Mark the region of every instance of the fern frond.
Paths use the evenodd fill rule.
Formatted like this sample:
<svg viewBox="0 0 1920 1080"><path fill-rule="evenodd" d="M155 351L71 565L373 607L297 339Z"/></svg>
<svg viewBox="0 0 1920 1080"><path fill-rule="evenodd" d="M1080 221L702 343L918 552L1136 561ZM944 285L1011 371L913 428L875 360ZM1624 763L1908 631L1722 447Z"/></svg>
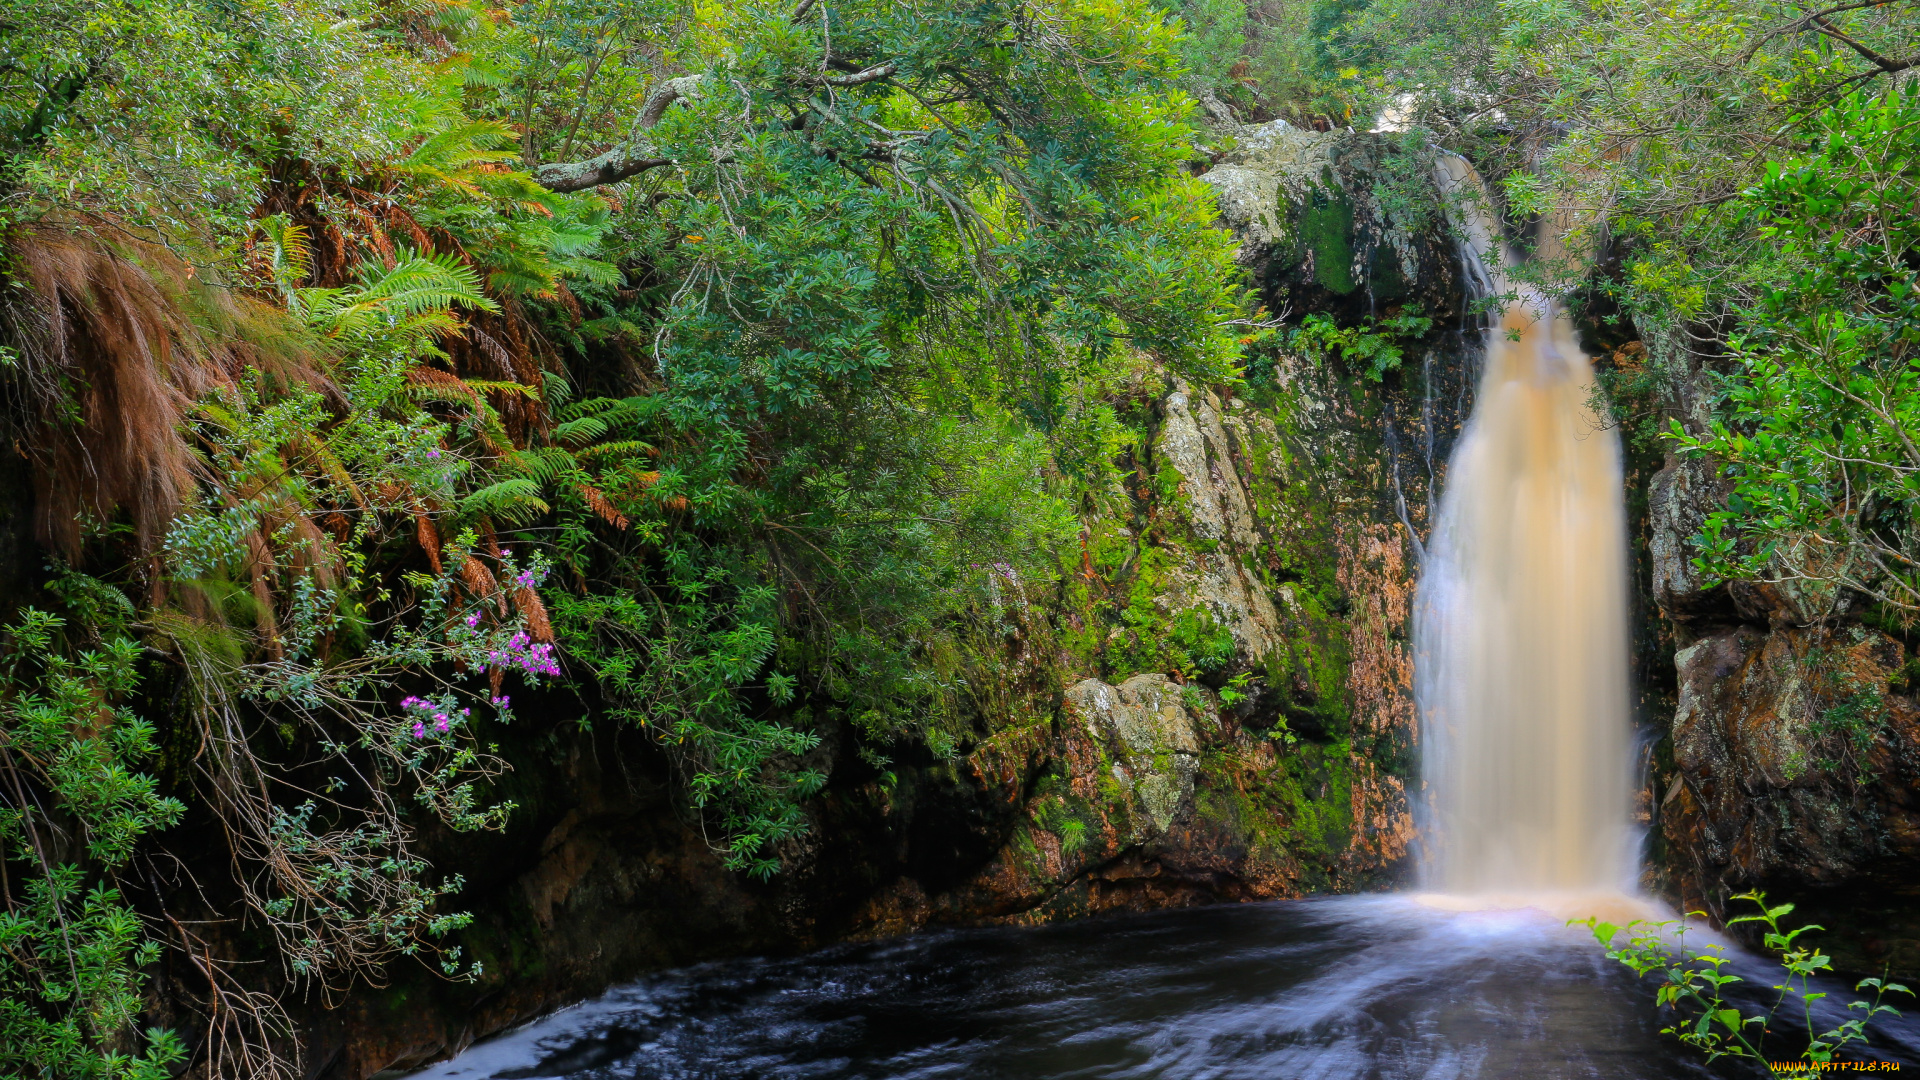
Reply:
<svg viewBox="0 0 1920 1080"><path fill-rule="evenodd" d="M588 507L605 520L617 528L624 529L628 527L629 519L617 509L603 492L590 485L579 484L574 486Z"/></svg>
<svg viewBox="0 0 1920 1080"><path fill-rule="evenodd" d="M361 291L351 302L379 306L384 313L398 319L434 309L447 309L459 304L496 314L500 307L482 292L477 272L457 255L446 253L423 255L403 248L393 267L383 271L376 263L363 263L360 272Z"/></svg>
<svg viewBox="0 0 1920 1080"><path fill-rule="evenodd" d="M580 460L598 459L612 456L635 457L653 457L659 454L657 447L643 441L635 440L627 440L589 446L574 452L574 456Z"/></svg>
<svg viewBox="0 0 1920 1080"><path fill-rule="evenodd" d="M564 422L555 427L552 434L555 441L577 445L588 443L606 435L610 429L610 423L602 416L588 415Z"/></svg>
<svg viewBox="0 0 1920 1080"><path fill-rule="evenodd" d="M357 287L322 289L294 289L289 295L289 309L327 336L338 339L384 338L413 346L422 346L437 336L459 329L462 325L453 310L459 305L497 314L500 306L482 292L477 271L453 254L422 255L403 249L393 268L384 269L371 262L362 264Z"/></svg>
<svg viewBox="0 0 1920 1080"><path fill-rule="evenodd" d="M617 266L608 262L587 258L567 258L560 263L561 275L586 281L596 285L617 286L624 282L624 274Z"/></svg>
<svg viewBox="0 0 1920 1080"><path fill-rule="evenodd" d="M539 482L525 478L513 478L500 481L470 493L461 500L460 509L462 515L470 517L488 516L513 525L524 525L550 511L550 506L539 497L540 487Z"/></svg>
<svg viewBox="0 0 1920 1080"><path fill-rule="evenodd" d="M256 223L268 243L270 268L276 283L285 292L309 274L311 263L311 253L308 228L294 223L285 213L277 213L261 219Z"/></svg>
<svg viewBox="0 0 1920 1080"><path fill-rule="evenodd" d="M539 448L516 451L505 456L501 463L502 468L519 473L542 484L549 484L568 474L579 471L578 463L572 454L560 447L549 446Z"/></svg>
<svg viewBox="0 0 1920 1080"><path fill-rule="evenodd" d="M428 390L439 391L442 396L434 396L431 400L456 401L476 406L483 404L480 395L468 383L452 373L424 366L415 366L405 373L411 391Z"/></svg>
<svg viewBox="0 0 1920 1080"><path fill-rule="evenodd" d="M495 88L507 85L512 81L511 76L498 67L482 59L469 57L460 69L461 79L464 86L478 88Z"/></svg>
<svg viewBox="0 0 1920 1080"><path fill-rule="evenodd" d="M468 386L481 393L499 393L518 396L535 401L541 400L541 391L539 387L513 381L501 380L480 380L470 379L465 381Z"/></svg>
<svg viewBox="0 0 1920 1080"><path fill-rule="evenodd" d="M503 123L493 120L474 120L445 128L429 136L403 160L403 165L450 171L477 163L510 160L516 156L512 151L492 149L513 138L513 132Z"/></svg>

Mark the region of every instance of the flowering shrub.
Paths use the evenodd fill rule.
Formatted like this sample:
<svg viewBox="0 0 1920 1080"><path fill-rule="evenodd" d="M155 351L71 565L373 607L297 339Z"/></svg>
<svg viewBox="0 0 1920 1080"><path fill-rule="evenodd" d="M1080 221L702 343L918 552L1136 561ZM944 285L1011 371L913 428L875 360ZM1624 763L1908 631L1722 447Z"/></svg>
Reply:
<svg viewBox="0 0 1920 1080"><path fill-rule="evenodd" d="M456 657L472 669L501 673L517 672L534 684L542 678L557 678L561 674L553 644L533 641L528 631L519 625L489 630L483 628L480 612L472 612L456 623L448 636L448 643Z"/></svg>
<svg viewBox="0 0 1920 1080"><path fill-rule="evenodd" d="M426 739L436 735L450 734L454 726L464 723L471 716L470 708L456 708L450 703L409 696L400 702L405 720L411 720L411 736L415 739Z"/></svg>
<svg viewBox="0 0 1920 1080"><path fill-rule="evenodd" d="M553 655L553 645L544 643L533 643L525 631L514 631L502 645L488 652L488 663L498 670L511 670L517 666L524 675L532 679L542 676L558 676L560 671Z"/></svg>

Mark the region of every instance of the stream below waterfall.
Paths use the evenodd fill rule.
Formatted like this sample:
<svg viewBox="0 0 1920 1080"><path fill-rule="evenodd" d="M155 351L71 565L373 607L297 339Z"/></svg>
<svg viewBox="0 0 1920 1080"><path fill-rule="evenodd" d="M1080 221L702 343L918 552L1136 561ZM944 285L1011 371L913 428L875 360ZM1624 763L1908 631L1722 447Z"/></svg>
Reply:
<svg viewBox="0 0 1920 1080"><path fill-rule="evenodd" d="M1375 895L1221 906L1029 928L932 932L785 959L726 961L654 976L472 1048L414 1080L656 1080L867 1078L1259 1080L1561 1080L1645 1080L1766 1075L1752 1066L1703 1066L1698 1055L1661 1033L1651 988L1597 950L1586 931L1536 910L1447 912L1405 897ZM1920 1024L1886 1025L1870 1057L1920 1066ZM1765 987L1768 971L1755 968L1749 982Z"/></svg>

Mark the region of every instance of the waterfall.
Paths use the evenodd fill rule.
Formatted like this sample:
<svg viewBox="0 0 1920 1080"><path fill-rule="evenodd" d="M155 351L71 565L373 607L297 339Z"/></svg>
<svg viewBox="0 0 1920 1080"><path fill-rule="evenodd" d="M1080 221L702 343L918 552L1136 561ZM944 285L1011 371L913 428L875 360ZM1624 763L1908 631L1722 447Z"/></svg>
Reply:
<svg viewBox="0 0 1920 1080"><path fill-rule="evenodd" d="M1488 339L1474 410L1452 455L1419 586L1414 633L1423 761L1424 887L1452 894L1618 891L1631 888L1635 863L1629 817L1628 607L1621 463L1617 434L1593 416L1593 373L1564 310L1547 294L1507 279L1513 262L1470 167L1460 158L1445 158L1440 165L1441 186L1459 203L1463 256L1475 292L1508 299Z"/></svg>

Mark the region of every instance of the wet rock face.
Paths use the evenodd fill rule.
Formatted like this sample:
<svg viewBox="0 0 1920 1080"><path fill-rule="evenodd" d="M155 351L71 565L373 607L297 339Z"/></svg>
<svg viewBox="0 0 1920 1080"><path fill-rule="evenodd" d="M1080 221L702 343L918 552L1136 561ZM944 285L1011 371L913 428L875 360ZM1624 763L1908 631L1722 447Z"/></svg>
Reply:
<svg viewBox="0 0 1920 1080"><path fill-rule="evenodd" d="M1850 619L1845 598L1830 589L1791 582L1740 580L1708 587L1691 565L1690 539L1726 494L1710 463L1671 461L1649 481L1648 494L1651 597L1672 632L1677 693L1668 731L1671 767L1656 769L1650 783L1666 887L1683 906L1722 918L1751 910L1729 897L1756 888L1800 906L1795 916L1827 927L1818 939L1842 970L1875 975L1887 964L1910 977L1920 971L1920 710L1909 690L1906 646L1898 637Z"/></svg>
<svg viewBox="0 0 1920 1080"><path fill-rule="evenodd" d="M1095 679L1084 680L1065 692L1069 722L1078 721L1083 733L1111 764L1108 773L1131 802L1127 807L1132 826L1127 839L1136 843L1165 834L1191 805L1201 745L1198 727L1216 727L1220 721L1204 695L1195 694L1190 705L1182 687L1163 674L1142 674L1114 688Z"/></svg>
<svg viewBox="0 0 1920 1080"><path fill-rule="evenodd" d="M1393 308L1417 307L1425 315L1449 321L1461 315L1463 298L1459 259L1445 224L1445 207L1432 186L1432 155L1423 143L1388 134L1308 131L1277 120L1267 124L1224 127L1233 145L1201 178L1215 187L1224 218L1241 238L1240 262L1255 272L1272 311L1328 312L1345 324Z"/></svg>
<svg viewBox="0 0 1920 1080"><path fill-rule="evenodd" d="M1254 445L1252 427L1258 426L1270 446L1279 441L1272 421L1241 407L1224 416L1222 403L1212 392L1198 394L1178 379L1162 404L1162 424L1153 446L1155 454L1179 475L1178 494L1197 544L1185 551L1184 564L1168 575L1156 603L1166 612L1202 608L1231 630L1239 654L1255 661L1268 655L1278 643L1280 619L1271 596L1249 561L1261 542L1249 493L1237 474L1229 481L1236 446ZM1227 434L1230 423L1238 437L1237 442Z"/></svg>
<svg viewBox="0 0 1920 1080"><path fill-rule="evenodd" d="M1649 548L1651 571L1651 600L1671 619L1683 620L1732 614L1731 599L1724 586L1709 586L1699 580L1698 573L1691 565L1689 538L1697 534L1709 514L1723 506L1727 489L1709 462L1671 460L1648 482Z"/></svg>
<svg viewBox="0 0 1920 1080"><path fill-rule="evenodd" d="M1885 689L1906 660L1903 645L1885 634L1862 627L1746 625L1715 630L1681 649L1675 658L1680 678L1679 704L1672 726L1673 771L1660 813L1681 898L1690 907L1728 915L1727 896L1758 886L1778 898L1801 900L1805 916L1829 927L1820 943L1852 971L1871 971L1888 962L1907 971L1920 969L1920 923L1910 907L1920 887L1920 711L1911 697ZM1858 932L1860 919L1879 905L1899 913L1873 916L1874 933Z"/></svg>

